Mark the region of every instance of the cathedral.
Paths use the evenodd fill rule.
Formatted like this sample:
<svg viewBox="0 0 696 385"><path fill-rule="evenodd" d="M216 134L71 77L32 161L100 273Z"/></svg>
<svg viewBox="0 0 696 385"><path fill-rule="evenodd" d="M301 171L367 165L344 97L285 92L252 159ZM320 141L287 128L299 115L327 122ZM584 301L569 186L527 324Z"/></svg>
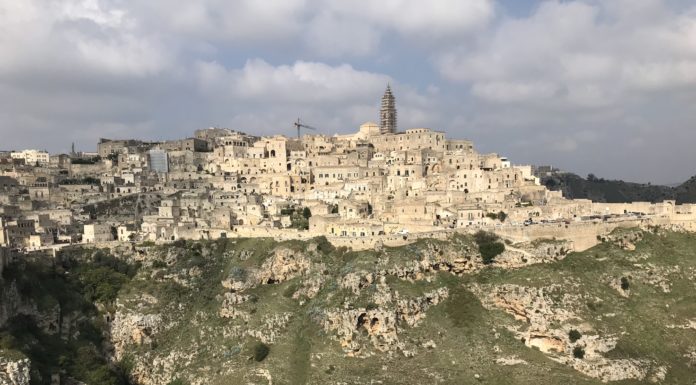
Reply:
<svg viewBox="0 0 696 385"><path fill-rule="evenodd" d="M395 99L391 91L389 83L382 98L381 104L380 115L380 134L392 133L396 133L397 125L397 114L395 104Z"/></svg>

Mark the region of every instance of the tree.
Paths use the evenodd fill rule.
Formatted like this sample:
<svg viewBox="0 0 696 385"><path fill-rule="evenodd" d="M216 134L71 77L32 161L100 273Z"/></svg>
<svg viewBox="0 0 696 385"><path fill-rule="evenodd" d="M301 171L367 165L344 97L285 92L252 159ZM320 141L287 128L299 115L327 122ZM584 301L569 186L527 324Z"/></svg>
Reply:
<svg viewBox="0 0 696 385"><path fill-rule="evenodd" d="M312 215L311 211L308 207L304 207L302 214L305 219L309 219Z"/></svg>
<svg viewBox="0 0 696 385"><path fill-rule="evenodd" d="M572 343L576 342L578 340L582 337L582 335L578 330L574 329L573 329L569 331L568 335L571 342Z"/></svg>
<svg viewBox="0 0 696 385"><path fill-rule="evenodd" d="M262 342L258 342L254 347L254 353L253 357L255 361L260 362L264 360L268 355L270 351L270 347Z"/></svg>
<svg viewBox="0 0 696 385"><path fill-rule="evenodd" d="M490 243L479 245L479 250L481 254L483 263L487 265L493 263L496 256L504 252L505 248L504 244L497 242L493 242L495 243Z"/></svg>
<svg viewBox="0 0 696 385"><path fill-rule="evenodd" d="M626 291L627 290L630 288L630 284L628 278L626 277L621 277L621 280L620 278L621 283L620 285L622 290Z"/></svg>
<svg viewBox="0 0 696 385"><path fill-rule="evenodd" d="M507 216L507 214L505 212L501 211L497 214L497 218L501 221L499 222L504 222L506 220Z"/></svg>
<svg viewBox="0 0 696 385"><path fill-rule="evenodd" d="M579 346L576 346L573 350L573 356L578 359L583 359L585 354L585 352L583 348Z"/></svg>
<svg viewBox="0 0 696 385"><path fill-rule="evenodd" d="M478 246L482 259L483 263L487 265L493 263L496 256L502 253L505 249L505 245L501 242L496 234L484 231L480 231L474 234L474 239Z"/></svg>

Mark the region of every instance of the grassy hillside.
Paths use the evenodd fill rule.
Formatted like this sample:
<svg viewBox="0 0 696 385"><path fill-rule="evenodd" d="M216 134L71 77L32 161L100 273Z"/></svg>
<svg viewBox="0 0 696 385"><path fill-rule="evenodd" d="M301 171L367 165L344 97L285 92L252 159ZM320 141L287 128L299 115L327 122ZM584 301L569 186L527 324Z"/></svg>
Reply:
<svg viewBox="0 0 696 385"><path fill-rule="evenodd" d="M11 355L17 357L28 357L31 361L31 384L50 384L52 375L58 374L65 378L72 378L91 384L120 385L128 382L124 372L117 364L109 364L103 347L106 342L103 312L98 310L113 303L124 284L134 276L137 266L128 264L102 251L91 251L74 249L55 262L47 257L23 259L5 268L0 284L0 295L9 317L0 327L0 356Z"/></svg>
<svg viewBox="0 0 696 385"><path fill-rule="evenodd" d="M615 383L624 385L645 383L684 384L694 382L696 361L696 234L623 230L608 237L605 242L585 252L553 255L543 245L555 245L555 241L513 246L484 265L474 238L458 235L446 241L424 240L409 246L372 251L353 252L335 248L322 239L279 243L266 239L221 240L213 242L180 242L165 246L151 246L118 257L132 262L124 265L95 261L65 270L81 278L59 277L71 285L59 287L88 301L83 304L88 319L99 313L89 302L110 303L99 309L111 319L108 324L91 323L107 334L91 333L94 339L69 341L75 348L56 347L69 363L79 361L79 346L99 347L99 338L109 338L102 352L111 353L124 365L107 367L114 384L124 371L131 383L158 384L369 384L602 384L597 371L606 370L626 378ZM37 361L47 371L62 361L40 359L23 343L6 344L2 354L17 350ZM556 351L534 347L532 339L543 335L561 347ZM67 373L91 384L104 383L91 381L66 364ZM106 268L105 279L86 278L98 267ZM1 330L6 339L15 337L16 331L7 325ZM24 273L11 270L5 274L5 283ZM638 372L625 374L618 364L634 368ZM98 289L94 282L114 282ZM135 275L132 267L137 259L140 266ZM46 296L44 289L29 295Z"/></svg>

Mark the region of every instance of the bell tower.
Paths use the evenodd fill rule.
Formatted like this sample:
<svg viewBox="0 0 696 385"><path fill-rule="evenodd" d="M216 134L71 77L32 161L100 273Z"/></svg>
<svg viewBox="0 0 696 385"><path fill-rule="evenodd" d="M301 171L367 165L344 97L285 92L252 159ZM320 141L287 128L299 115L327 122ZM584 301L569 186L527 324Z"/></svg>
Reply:
<svg viewBox="0 0 696 385"><path fill-rule="evenodd" d="M397 123L397 113L395 105L395 99L393 95L389 84L387 84L387 87L381 101L380 118L380 134L392 133L396 133Z"/></svg>

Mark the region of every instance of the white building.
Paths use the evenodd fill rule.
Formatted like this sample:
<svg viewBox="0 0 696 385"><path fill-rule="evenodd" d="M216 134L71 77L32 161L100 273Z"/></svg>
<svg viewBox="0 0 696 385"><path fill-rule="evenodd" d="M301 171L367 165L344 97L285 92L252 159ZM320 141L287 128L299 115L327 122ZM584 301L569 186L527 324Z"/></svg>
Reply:
<svg viewBox="0 0 696 385"><path fill-rule="evenodd" d="M40 164L48 164L50 160L49 152L38 150L24 150L18 152L14 151L10 154L12 159L25 159L25 164L32 165L36 164L37 162Z"/></svg>

